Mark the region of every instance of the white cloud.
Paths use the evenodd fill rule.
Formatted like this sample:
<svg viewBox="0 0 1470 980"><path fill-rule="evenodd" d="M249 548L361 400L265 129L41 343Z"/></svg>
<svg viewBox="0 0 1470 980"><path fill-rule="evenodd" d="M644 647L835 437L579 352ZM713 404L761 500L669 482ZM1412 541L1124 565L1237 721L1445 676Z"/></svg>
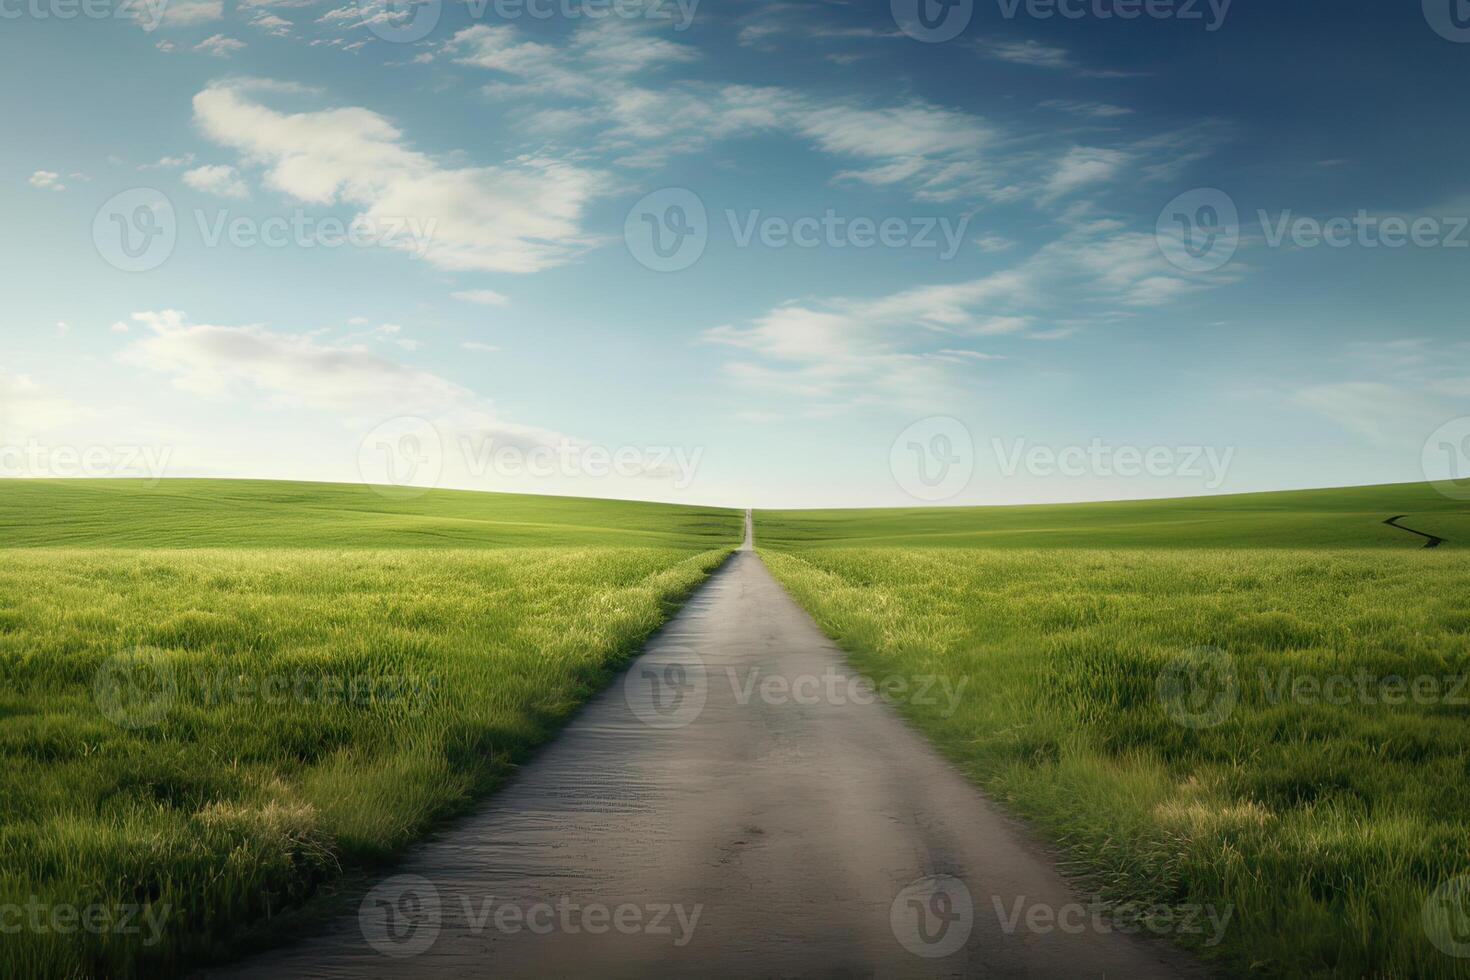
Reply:
<svg viewBox="0 0 1470 980"><path fill-rule="evenodd" d="M1153 180L1214 149L1206 125L1122 146L1056 146L1053 132L1029 134L970 113L918 100L883 106L852 98L819 97L807 91L767 86L732 85L669 75L698 56L691 48L620 21L582 25L564 42L532 40L512 24L472 26L421 57L485 70L495 75L484 91L514 104L513 117L531 136L554 139L576 133L578 148L599 150L621 166L645 169L663 164L672 155L706 151L715 141L774 133L796 138L841 161L833 179L900 189L921 202L1029 200L1044 207L1077 189L1117 178L1126 162L1136 159L1142 176ZM996 57L1099 76L1109 73L1078 70L1065 50L1027 41L995 44ZM1104 103L1055 100L1047 105L1094 119L1117 119L1130 111ZM644 81L658 72L656 84Z"/></svg>
<svg viewBox="0 0 1470 980"><path fill-rule="evenodd" d="M273 36L284 37L289 35L294 25L287 20L267 11L260 11L249 22L251 26Z"/></svg>
<svg viewBox="0 0 1470 980"><path fill-rule="evenodd" d="M435 375L389 361L362 348L329 346L307 336L275 332L258 325L237 327L187 323L184 314L171 310L134 313L130 319L147 329L147 335L131 344L122 355L126 363L172 376L174 386L193 394L215 398L264 393L282 404L301 404L324 409L348 409L370 405L374 399L393 398L406 403L449 404L469 397L469 391Z"/></svg>
<svg viewBox="0 0 1470 980"><path fill-rule="evenodd" d="M214 34L195 45L194 50L212 55L216 57L227 58L235 52L245 48L246 44L236 39L220 34Z"/></svg>
<svg viewBox="0 0 1470 980"><path fill-rule="evenodd" d="M1088 69L1080 66L1066 49L1030 40L1022 41L1001 41L981 42L980 50L988 56L1008 63L1043 69L1065 71L1084 77L1097 78L1116 78L1131 77L1135 73Z"/></svg>
<svg viewBox="0 0 1470 980"><path fill-rule="evenodd" d="M473 341L466 341L461 344L462 349L479 352L497 352L500 348L496 346Z"/></svg>
<svg viewBox="0 0 1470 980"><path fill-rule="evenodd" d="M461 290L450 294L454 298L463 301L482 305L503 306L508 303L508 297L498 292L488 289Z"/></svg>
<svg viewBox="0 0 1470 980"><path fill-rule="evenodd" d="M140 4L133 8L133 17L149 32L160 26L169 27L191 26L220 20L223 16L223 0L169 0L165 2L154 1ZM160 47L169 42L158 42ZM173 50L171 46L164 50Z"/></svg>
<svg viewBox="0 0 1470 980"><path fill-rule="evenodd" d="M28 182L33 187L60 192L66 190L66 185L62 182L60 173L44 170L37 170L29 177Z"/></svg>
<svg viewBox="0 0 1470 980"><path fill-rule="evenodd" d="M249 190L234 167L227 165L206 165L184 172L183 179L187 185L197 190L221 196L244 199L249 197Z"/></svg>
<svg viewBox="0 0 1470 980"><path fill-rule="evenodd" d="M1075 67L1068 52L1064 48L1046 45L1036 41L993 42L983 45L983 49L994 58L1011 63L1051 69L1071 69Z"/></svg>
<svg viewBox="0 0 1470 980"><path fill-rule="evenodd" d="M1074 147L1058 161L1045 187L1046 199L1054 199L1089 185L1112 180L1130 160L1129 154L1117 150L1089 147Z"/></svg>
<svg viewBox="0 0 1470 980"><path fill-rule="evenodd" d="M579 225L586 202L602 191L598 174L579 166L546 157L525 156L494 167L449 167L408 146L403 134L386 117L359 107L292 113L277 112L250 97L263 83L216 83L194 97L195 118L208 138L239 151L247 161L266 167L266 184L303 202L321 204L345 202L361 206L366 218L381 224L413 218L432 230L430 241L413 243L432 264L455 271L532 272L567 262L593 243Z"/></svg>
<svg viewBox="0 0 1470 980"><path fill-rule="evenodd" d="M1105 103L1067 100L1048 100L1041 103L1042 108L1050 108L1093 119L1113 119L1133 114L1135 110Z"/></svg>
<svg viewBox="0 0 1470 980"><path fill-rule="evenodd" d="M192 165L196 157L192 152L178 155L166 155L152 163L140 165L139 170L160 169L176 169Z"/></svg>

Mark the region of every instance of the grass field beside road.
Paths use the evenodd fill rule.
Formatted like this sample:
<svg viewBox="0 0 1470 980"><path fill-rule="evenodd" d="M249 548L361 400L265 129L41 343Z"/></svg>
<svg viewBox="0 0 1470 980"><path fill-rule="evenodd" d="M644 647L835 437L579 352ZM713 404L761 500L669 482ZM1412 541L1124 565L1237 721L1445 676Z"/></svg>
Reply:
<svg viewBox="0 0 1470 980"><path fill-rule="evenodd" d="M396 501L362 487L233 481L127 482L0 482L0 670L0 906L22 909L22 929L0 938L0 976L150 975L173 972L238 948L256 926L309 902L334 881L384 860L492 788L607 680L741 539L741 515L731 510L452 492ZM91 914L101 928L78 927Z"/></svg>
<svg viewBox="0 0 1470 980"><path fill-rule="evenodd" d="M1448 954L1432 937L1461 943L1470 861L1470 564L1453 539L1468 509L1425 488L1406 487L1128 504L898 511L756 512L756 542L772 571L873 681L939 677L961 700L895 698L909 718L981 785L1059 844L1068 864L1123 913L1143 905L1210 909L1231 916L1222 943L1204 947L1205 934L1173 933L1234 974L1465 977L1470 960ZM1398 514L1415 514L1403 523L1452 538L1439 549L1378 522Z"/></svg>

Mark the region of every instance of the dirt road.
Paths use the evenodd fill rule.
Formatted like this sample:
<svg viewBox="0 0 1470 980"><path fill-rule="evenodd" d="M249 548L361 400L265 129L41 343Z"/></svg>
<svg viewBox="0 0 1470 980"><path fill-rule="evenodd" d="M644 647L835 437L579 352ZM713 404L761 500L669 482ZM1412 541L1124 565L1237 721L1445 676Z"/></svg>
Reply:
<svg viewBox="0 0 1470 980"><path fill-rule="evenodd" d="M483 810L421 848L363 902L362 912L308 942L246 962L229 974L260 977L459 976L838 976L1153 977L1194 973L1192 964L1157 943L1096 928L1085 898L1071 891L1041 852L846 669L842 657L746 546L721 568L616 684L599 696Z"/></svg>

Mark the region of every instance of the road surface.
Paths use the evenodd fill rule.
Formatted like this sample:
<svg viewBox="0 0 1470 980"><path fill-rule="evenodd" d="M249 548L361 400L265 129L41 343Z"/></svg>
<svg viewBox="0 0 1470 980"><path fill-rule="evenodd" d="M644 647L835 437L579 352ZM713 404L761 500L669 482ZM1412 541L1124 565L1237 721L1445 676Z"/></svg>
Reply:
<svg viewBox="0 0 1470 980"><path fill-rule="evenodd" d="M1096 928L1084 897L1073 892L1039 848L847 671L840 653L780 587L750 547L748 540L658 635L624 677L595 699L483 809L423 846L365 899L359 914L337 921L325 934L242 963L221 975L259 977L709 977L838 976L1152 977L1196 974L1193 963L1158 942Z"/></svg>

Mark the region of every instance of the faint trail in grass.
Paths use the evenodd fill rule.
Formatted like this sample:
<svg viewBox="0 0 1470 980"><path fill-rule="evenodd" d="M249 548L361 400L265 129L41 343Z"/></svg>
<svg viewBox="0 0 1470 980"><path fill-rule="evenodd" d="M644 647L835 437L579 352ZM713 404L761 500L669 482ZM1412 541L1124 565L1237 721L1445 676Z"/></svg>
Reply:
<svg viewBox="0 0 1470 980"><path fill-rule="evenodd" d="M1445 542L1446 539L1424 532L1418 531L1397 523L1408 515L1399 515L1387 519L1383 523L1427 539L1424 549L1434 548Z"/></svg>

